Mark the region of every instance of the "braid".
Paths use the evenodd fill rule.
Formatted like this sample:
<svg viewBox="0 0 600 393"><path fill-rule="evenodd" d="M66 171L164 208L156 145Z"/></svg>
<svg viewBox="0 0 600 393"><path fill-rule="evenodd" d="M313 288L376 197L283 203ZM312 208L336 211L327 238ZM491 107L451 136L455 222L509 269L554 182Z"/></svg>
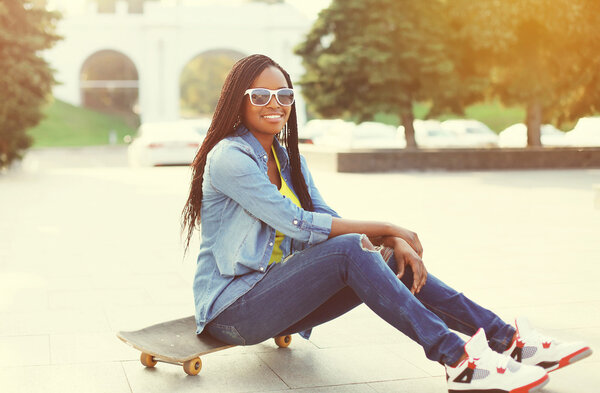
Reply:
<svg viewBox="0 0 600 393"><path fill-rule="evenodd" d="M233 66L225 81L213 115L212 121L205 138L192 164L192 178L189 195L182 212L181 225L181 232L186 234L185 247L186 253L194 231L201 222L200 215L203 195L202 190L203 177L208 154L218 142L234 133L241 120L241 114L245 91L266 67L272 66L276 67L283 73L290 88L293 87L289 74L280 66L267 56L255 54L241 59ZM296 109L294 104L291 109L290 117L280 137L287 150L289 156L293 187L303 208L310 211L314 209L305 180L301 171L300 155L298 149L298 138Z"/></svg>

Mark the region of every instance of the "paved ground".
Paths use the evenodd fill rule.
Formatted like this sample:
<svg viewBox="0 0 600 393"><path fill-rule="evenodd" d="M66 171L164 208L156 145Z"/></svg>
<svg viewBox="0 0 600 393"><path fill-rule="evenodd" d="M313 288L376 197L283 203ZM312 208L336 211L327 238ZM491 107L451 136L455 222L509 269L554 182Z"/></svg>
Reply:
<svg viewBox="0 0 600 393"><path fill-rule="evenodd" d="M27 158L21 170L0 176L0 391L5 392L285 392L445 392L442 366L427 360L419 347L375 317L365 306L315 330L310 342L295 336L289 349L277 349L272 342L220 352L206 357L199 377L188 377L177 367L161 364L155 369L146 369L138 362L138 353L115 338L116 330L136 328L193 313L191 286L195 255L183 257L179 234L179 215L188 190L189 168L178 167L129 170L117 150L107 155L115 158L106 168L96 150L69 151L71 155L58 162L56 152L39 152ZM552 374L544 393L596 392L600 383L600 287L600 209L594 208L593 184L600 182L600 170L542 171L452 173L438 172L358 175L317 172L313 174L324 196L345 217L391 220L418 232L425 248L425 261L429 270L508 320L526 314L533 324L558 337L586 339L597 353L579 364Z"/></svg>

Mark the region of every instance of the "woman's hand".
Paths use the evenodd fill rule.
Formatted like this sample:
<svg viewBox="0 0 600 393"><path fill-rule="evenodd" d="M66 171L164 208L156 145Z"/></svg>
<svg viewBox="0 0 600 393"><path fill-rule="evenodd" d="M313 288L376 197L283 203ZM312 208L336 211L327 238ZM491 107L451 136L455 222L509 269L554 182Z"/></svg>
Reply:
<svg viewBox="0 0 600 393"><path fill-rule="evenodd" d="M401 227L395 226L395 232L398 234L394 235L406 241L410 246L418 255L421 259L423 255L423 248L417 234L414 232L407 229Z"/></svg>
<svg viewBox="0 0 600 393"><path fill-rule="evenodd" d="M404 276L406 266L409 265L413 273L413 284L410 289L411 293L416 294L420 292L421 288L425 285L427 278L427 271L421 258L410 244L404 238L396 238L394 246L394 257L395 257L398 269L397 277L400 279Z"/></svg>

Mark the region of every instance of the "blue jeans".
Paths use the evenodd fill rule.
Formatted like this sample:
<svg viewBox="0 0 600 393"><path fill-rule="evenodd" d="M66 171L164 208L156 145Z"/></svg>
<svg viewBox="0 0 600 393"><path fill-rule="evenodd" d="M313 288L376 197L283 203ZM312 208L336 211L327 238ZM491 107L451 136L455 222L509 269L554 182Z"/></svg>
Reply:
<svg viewBox="0 0 600 393"><path fill-rule="evenodd" d="M485 330L491 348L499 352L507 348L515 332L514 328L501 320L497 315L473 302L430 274L419 294L413 296L409 289L412 285L412 271L407 267L401 281L396 276L397 267L393 255L386 264L379 252L365 249L358 234L349 234L333 238L297 253L282 263L271 265L263 278L249 291L233 303L206 326L206 330L215 337L230 344L247 345L258 343L275 336L303 331L333 319L364 303L379 316L423 347L427 358L445 364L454 364L464 354L464 341L449 329L455 330L471 336L481 327Z"/></svg>

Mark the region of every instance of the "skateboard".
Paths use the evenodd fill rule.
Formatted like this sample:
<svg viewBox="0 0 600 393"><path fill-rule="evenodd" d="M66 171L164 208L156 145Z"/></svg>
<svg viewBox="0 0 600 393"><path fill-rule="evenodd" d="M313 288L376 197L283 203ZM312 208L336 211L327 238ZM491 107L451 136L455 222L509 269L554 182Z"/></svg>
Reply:
<svg viewBox="0 0 600 393"><path fill-rule="evenodd" d="M206 333L196 334L196 324L194 316L184 318L160 323L135 331L121 331L116 334L119 339L141 352L140 360L143 365L150 368L154 367L159 362L168 363L183 366L183 370L189 375L197 375L202 367L201 356L236 346L215 339ZM289 346L291 342L291 335L274 337L276 346L284 348Z"/></svg>

